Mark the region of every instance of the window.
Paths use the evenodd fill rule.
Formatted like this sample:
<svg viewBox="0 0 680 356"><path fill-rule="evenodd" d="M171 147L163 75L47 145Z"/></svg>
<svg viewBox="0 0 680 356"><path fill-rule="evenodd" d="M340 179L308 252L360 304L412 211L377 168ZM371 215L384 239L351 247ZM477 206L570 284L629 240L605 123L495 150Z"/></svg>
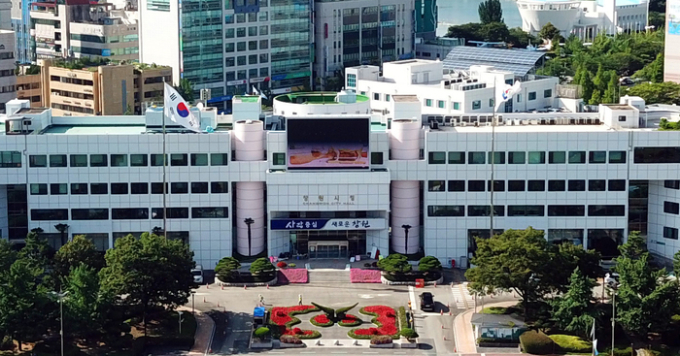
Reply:
<svg viewBox="0 0 680 356"><path fill-rule="evenodd" d="M532 101L536 100L536 92L529 92L528 95L528 101Z"/></svg>
<svg viewBox="0 0 680 356"><path fill-rule="evenodd" d="M210 155L211 165L212 166L226 166L228 163L228 154L224 153L213 153Z"/></svg>
<svg viewBox="0 0 680 356"><path fill-rule="evenodd" d="M68 220L68 209L31 209L31 220L36 221L44 221L55 220L53 221L62 220Z"/></svg>
<svg viewBox="0 0 680 356"><path fill-rule="evenodd" d="M458 102L452 102L453 111L454 110L460 110L460 104L462 103Z"/></svg>
<svg viewBox="0 0 680 356"><path fill-rule="evenodd" d="M286 153L276 152L272 154L272 161L273 165L277 165L284 166L286 165ZM370 154L373 155L373 152Z"/></svg>
<svg viewBox="0 0 680 356"><path fill-rule="evenodd" d="M589 180L588 183L588 191L605 191L606 189L606 181L604 180Z"/></svg>
<svg viewBox="0 0 680 356"><path fill-rule="evenodd" d="M52 183L54 184L50 184L50 195L64 195L68 194L67 184L63 183Z"/></svg>
<svg viewBox="0 0 680 356"><path fill-rule="evenodd" d="M127 167L128 165L128 158L127 154L111 154L111 166L114 167Z"/></svg>
<svg viewBox="0 0 680 356"><path fill-rule="evenodd" d="M228 193L229 191L229 185L227 181L223 181L219 182L211 182L211 193L214 194Z"/></svg>
<svg viewBox="0 0 680 356"><path fill-rule="evenodd" d="M485 190L485 182L482 180L472 180L468 181L468 191L471 192L484 192Z"/></svg>
<svg viewBox="0 0 680 356"><path fill-rule="evenodd" d="M488 152L488 163L491 164L505 164L505 152L497 152L491 153L493 152Z"/></svg>
<svg viewBox="0 0 680 356"><path fill-rule="evenodd" d="M528 163L531 164L545 164L545 152L535 151L528 153Z"/></svg>
<svg viewBox="0 0 680 356"><path fill-rule="evenodd" d="M390 102L391 98L391 95L390 94L386 94L385 96L385 100L386 102Z"/></svg>
<svg viewBox="0 0 680 356"><path fill-rule="evenodd" d="M508 163L511 164L525 164L526 153L524 152L509 152L508 155Z"/></svg>
<svg viewBox="0 0 680 356"><path fill-rule="evenodd" d="M544 98L548 98L552 97L552 89L548 89L544 90Z"/></svg>
<svg viewBox="0 0 680 356"><path fill-rule="evenodd" d="M676 240L678 240L678 231L680 231L676 228L668 227L663 227L663 237L666 238Z"/></svg>
<svg viewBox="0 0 680 356"><path fill-rule="evenodd" d="M90 167L107 167L108 165L108 159L107 155L103 154L94 154L90 155Z"/></svg>
<svg viewBox="0 0 680 356"><path fill-rule="evenodd" d="M492 98L490 99L489 100L489 107L494 107L494 99Z"/></svg>
<svg viewBox="0 0 680 356"><path fill-rule="evenodd" d="M378 93L374 93L373 96L373 100L379 101L380 99L380 94Z"/></svg>
<svg viewBox="0 0 680 356"><path fill-rule="evenodd" d="M0 154L0 167L5 168L17 168L21 167L22 160L21 157L21 153L18 151L2 151Z"/></svg>
<svg viewBox="0 0 680 356"><path fill-rule="evenodd" d="M445 164L446 162L446 152L429 152L429 164Z"/></svg>
<svg viewBox="0 0 680 356"><path fill-rule="evenodd" d="M451 206L428 206L428 217L458 217L465 216L465 206L461 205L455 205Z"/></svg>
<svg viewBox="0 0 680 356"><path fill-rule="evenodd" d="M524 191L525 189L525 181L523 180L508 180L508 191L511 192L515 192Z"/></svg>
<svg viewBox="0 0 680 356"><path fill-rule="evenodd" d="M108 184L106 183L91 183L90 186L90 194L95 195L99 195L108 194Z"/></svg>
<svg viewBox="0 0 680 356"><path fill-rule="evenodd" d="M468 217L490 216L491 208L487 205L479 206L470 205L468 208ZM504 216L505 210L505 206L500 206L494 205L494 216Z"/></svg>
<svg viewBox="0 0 680 356"><path fill-rule="evenodd" d="M74 195L87 195L88 193L88 185L85 183L71 183L71 194Z"/></svg>
<svg viewBox="0 0 680 356"><path fill-rule="evenodd" d="M606 151L590 151L589 154L589 163L592 164L599 164L606 163L606 159L607 153Z"/></svg>
<svg viewBox="0 0 680 356"><path fill-rule="evenodd" d="M626 152L624 151L610 151L609 154L609 163L612 164L617 164L626 163Z"/></svg>
<svg viewBox="0 0 680 356"><path fill-rule="evenodd" d="M157 182L155 183L151 183L151 193L154 194L164 194L163 182ZM168 185L166 182L165 187L165 192L169 192Z"/></svg>
<svg viewBox="0 0 680 356"><path fill-rule="evenodd" d="M638 147L634 149L634 163L641 164L657 164L680 163L680 147Z"/></svg>
<svg viewBox="0 0 680 356"><path fill-rule="evenodd" d="M503 180L497 180L493 181L493 191L496 192L501 192L505 191L505 181ZM492 181L487 181L488 191L491 191L492 189Z"/></svg>
<svg viewBox="0 0 680 356"><path fill-rule="evenodd" d="M522 96L521 94L517 94L516 97L516 101L517 103L521 103L522 101Z"/></svg>
<svg viewBox="0 0 680 356"><path fill-rule="evenodd" d="M585 180L569 180L568 183L568 190L571 191L585 191L586 185Z"/></svg>
<svg viewBox="0 0 680 356"><path fill-rule="evenodd" d="M184 182L172 182L170 185L170 190L172 194L187 194L188 192L188 183Z"/></svg>
<svg viewBox="0 0 680 356"><path fill-rule="evenodd" d="M162 154L151 154L151 166L157 166L161 167L165 165L167 165L167 153L165 156Z"/></svg>
<svg viewBox="0 0 680 356"><path fill-rule="evenodd" d="M206 182L192 182L191 185L191 193L194 194L206 194L209 192L208 189L208 183Z"/></svg>
<svg viewBox="0 0 680 356"><path fill-rule="evenodd" d="M443 108L441 109L445 108L445 102L440 100L439 99L437 103L438 107L439 108Z"/></svg>
<svg viewBox="0 0 680 356"><path fill-rule="evenodd" d="M464 192L465 190L465 181L463 180L449 180L448 183L448 191L451 192Z"/></svg>
<svg viewBox="0 0 680 356"><path fill-rule="evenodd" d="M569 151L568 157L569 159L569 164L581 164L585 163L586 159L586 156L585 151Z"/></svg>
<svg viewBox="0 0 680 356"><path fill-rule="evenodd" d="M469 164L485 164L485 152L468 152L468 160Z"/></svg>
<svg viewBox="0 0 680 356"><path fill-rule="evenodd" d="M627 119L628 118L624 115L620 115L619 117L618 115L618 121L621 122L625 122Z"/></svg>
<svg viewBox="0 0 680 356"><path fill-rule="evenodd" d="M428 182L428 191L433 192L444 192L446 189L444 180L431 180L429 181Z"/></svg>
<svg viewBox="0 0 680 356"><path fill-rule="evenodd" d="M170 165L173 166L186 166L188 165L187 154L171 154L170 157Z"/></svg>
<svg viewBox="0 0 680 356"><path fill-rule="evenodd" d="M544 216L544 205L509 205L507 210L507 216Z"/></svg>
<svg viewBox="0 0 680 356"><path fill-rule="evenodd" d="M585 205L548 205L548 216L585 216Z"/></svg>
<svg viewBox="0 0 680 356"><path fill-rule="evenodd" d="M552 151L550 152L549 153L549 164L562 164L566 163L566 153L563 151Z"/></svg>
<svg viewBox="0 0 680 356"><path fill-rule="evenodd" d="M208 154L202 153L193 153L195 154L191 154L191 165L194 166L208 166Z"/></svg>
<svg viewBox="0 0 680 356"><path fill-rule="evenodd" d="M465 152L448 152L448 163L451 164L465 164Z"/></svg>
<svg viewBox="0 0 680 356"><path fill-rule="evenodd" d="M527 187L527 191L533 192L540 191L545 191L545 181L543 180L528 180Z"/></svg>
<svg viewBox="0 0 680 356"><path fill-rule="evenodd" d="M680 190L680 180L665 180L664 183L664 187L666 188Z"/></svg>
<svg viewBox="0 0 680 356"><path fill-rule="evenodd" d="M475 101L473 101L472 104L472 108L473 110L477 110L481 109L481 101L479 100Z"/></svg>
<svg viewBox="0 0 680 356"><path fill-rule="evenodd" d="M71 209L71 216L72 220L109 220L109 213L108 209Z"/></svg>
<svg viewBox="0 0 680 356"><path fill-rule="evenodd" d="M588 216L596 216L600 217L609 216L625 216L625 205L588 205Z"/></svg>
<svg viewBox="0 0 680 356"><path fill-rule="evenodd" d="M30 184L30 194L33 195L47 195L47 184Z"/></svg>
<svg viewBox="0 0 680 356"><path fill-rule="evenodd" d="M72 154L74 155L70 155L70 167L87 167L87 155L83 154Z"/></svg>
<svg viewBox="0 0 680 356"><path fill-rule="evenodd" d="M166 208L167 216L168 219L189 219L189 208ZM164 208L152 208L151 215L152 219L164 219Z"/></svg>
<svg viewBox="0 0 680 356"><path fill-rule="evenodd" d="M428 107L432 107L432 101L434 100L430 99L426 99L426 106Z"/></svg>
<svg viewBox="0 0 680 356"><path fill-rule="evenodd" d="M625 191L626 189L626 181L624 180L609 180L608 185L608 190L611 191Z"/></svg>
<svg viewBox="0 0 680 356"><path fill-rule="evenodd" d="M566 186L565 185L565 181L563 180L549 180L548 183L548 191L565 191Z"/></svg>
<svg viewBox="0 0 680 356"><path fill-rule="evenodd" d="M148 219L148 208L111 208L111 215L113 220L137 220Z"/></svg>
<svg viewBox="0 0 680 356"><path fill-rule="evenodd" d="M356 86L356 75L354 74L347 74L347 87L350 88L355 88Z"/></svg>
<svg viewBox="0 0 680 356"><path fill-rule="evenodd" d="M191 217L195 219L198 218L228 218L228 207L198 207L191 209Z"/></svg>
<svg viewBox="0 0 680 356"><path fill-rule="evenodd" d="M45 155L30 155L29 158L29 166L32 167L47 167L47 156Z"/></svg>
<svg viewBox="0 0 680 356"><path fill-rule="evenodd" d="M131 154L130 157L130 166L135 167L144 167L148 166L148 156L145 154Z"/></svg>
<svg viewBox="0 0 680 356"><path fill-rule="evenodd" d="M131 194L148 194L149 190L148 185L149 184L145 182L141 182L139 183L130 183L130 190Z"/></svg>
<svg viewBox="0 0 680 356"><path fill-rule="evenodd" d="M664 204L664 212L666 213L673 214L677 215L680 214L680 204L675 202L671 202L665 201Z"/></svg>
<svg viewBox="0 0 680 356"><path fill-rule="evenodd" d="M128 183L111 183L111 194L116 195L121 195L128 194Z"/></svg>
<svg viewBox="0 0 680 356"><path fill-rule="evenodd" d="M383 156L383 152L371 152L371 164L376 165L380 165L384 164ZM283 159L285 165L285 153Z"/></svg>

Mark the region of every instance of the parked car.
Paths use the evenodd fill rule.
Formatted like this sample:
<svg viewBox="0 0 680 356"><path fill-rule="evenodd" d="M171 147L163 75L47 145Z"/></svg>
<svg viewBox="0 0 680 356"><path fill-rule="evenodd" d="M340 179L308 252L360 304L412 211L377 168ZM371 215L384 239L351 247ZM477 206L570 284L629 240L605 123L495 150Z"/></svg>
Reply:
<svg viewBox="0 0 680 356"><path fill-rule="evenodd" d="M425 292L420 294L420 306L422 311L427 311L434 312L434 305L433 294L429 292Z"/></svg>
<svg viewBox="0 0 680 356"><path fill-rule="evenodd" d="M191 270L191 275L192 273L194 279L194 283L199 284L203 284L204 279L203 276L203 269L202 265L196 265L196 267L195 268Z"/></svg>

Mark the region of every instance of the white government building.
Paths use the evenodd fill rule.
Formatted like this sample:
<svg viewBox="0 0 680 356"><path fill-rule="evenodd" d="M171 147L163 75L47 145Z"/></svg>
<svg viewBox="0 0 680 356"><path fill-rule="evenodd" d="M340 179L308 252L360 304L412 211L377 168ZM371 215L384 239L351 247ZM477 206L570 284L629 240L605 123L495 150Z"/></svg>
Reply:
<svg viewBox="0 0 680 356"><path fill-rule="evenodd" d="M364 92L282 94L274 99L274 115L260 120L260 98L251 96L236 97L233 115L218 115L214 109L192 109L208 133L190 133L167 120L167 237L187 240L195 254L195 260L209 270L223 256L291 253L313 258L339 258L379 250L381 254L422 252L465 268L475 248L474 237L490 236L490 198L493 193L493 232L530 227L543 230L550 242L567 241L598 250L611 258L630 231L640 229L647 235L650 251L669 258L680 249L678 238L680 191L680 133L646 128L649 108L638 98L622 98L622 104L600 106L600 113L498 113L496 126L490 126L491 110L468 111L469 100L488 100L488 87L461 90L456 85L436 91L396 92L410 88L396 79L391 88L383 75L364 81L361 74L367 67L347 68L346 85ZM40 227L56 248L73 235L86 234L101 250L111 247L119 236L163 229L163 159L162 108L151 108L142 116L56 117L47 109L31 109L28 101L15 100L8 103L0 144L0 229L2 237L19 243L29 230ZM409 78L428 62L393 63ZM450 114L439 116L426 100L444 100L442 90L452 94L443 104ZM650 192L642 207L630 197L629 191L643 187ZM556 96L551 103L543 95L551 86L535 87L542 104L561 107ZM374 100L374 83L381 83L379 100ZM452 110L454 102L461 102L462 108ZM436 80L434 72L426 84Z"/></svg>

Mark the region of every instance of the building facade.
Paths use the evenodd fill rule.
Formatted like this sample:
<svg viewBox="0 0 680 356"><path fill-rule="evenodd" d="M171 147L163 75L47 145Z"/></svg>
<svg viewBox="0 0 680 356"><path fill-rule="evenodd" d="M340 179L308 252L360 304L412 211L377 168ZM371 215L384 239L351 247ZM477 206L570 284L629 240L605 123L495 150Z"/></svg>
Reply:
<svg viewBox="0 0 680 356"><path fill-rule="evenodd" d="M11 28L16 34L16 60L21 64L26 64L31 63L31 36L30 32L31 28L30 15L30 2L17 0L12 0L11 5Z"/></svg>
<svg viewBox="0 0 680 356"><path fill-rule="evenodd" d="M16 43L14 31L6 30L0 30L0 112L4 112L6 103L16 97L16 78L15 71L16 67L15 48Z"/></svg>
<svg viewBox="0 0 680 356"><path fill-rule="evenodd" d="M43 96L41 74L20 74L17 76L16 93L16 98L30 101L31 107L45 107L46 105Z"/></svg>
<svg viewBox="0 0 680 356"><path fill-rule="evenodd" d="M676 0L668 0L666 4L666 18L664 50L664 81L672 81L680 84L680 1Z"/></svg>

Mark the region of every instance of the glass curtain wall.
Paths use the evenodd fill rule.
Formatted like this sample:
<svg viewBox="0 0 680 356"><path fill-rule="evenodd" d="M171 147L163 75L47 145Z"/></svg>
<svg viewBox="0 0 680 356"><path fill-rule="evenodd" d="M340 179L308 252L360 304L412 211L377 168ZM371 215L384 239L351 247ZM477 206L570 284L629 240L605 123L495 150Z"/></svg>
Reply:
<svg viewBox="0 0 680 356"><path fill-rule="evenodd" d="M271 75L271 86L273 90L281 88L291 88L295 91L310 87L312 53L310 26L311 13L310 2L306 0L271 0L270 5Z"/></svg>
<svg viewBox="0 0 680 356"><path fill-rule="evenodd" d="M222 1L216 0L182 0L180 52L182 52L183 69L182 78L187 79L194 85L194 97L198 99L200 89L204 88L206 84L224 84L223 71L223 48ZM224 95L224 86L215 88L211 87L211 97Z"/></svg>

